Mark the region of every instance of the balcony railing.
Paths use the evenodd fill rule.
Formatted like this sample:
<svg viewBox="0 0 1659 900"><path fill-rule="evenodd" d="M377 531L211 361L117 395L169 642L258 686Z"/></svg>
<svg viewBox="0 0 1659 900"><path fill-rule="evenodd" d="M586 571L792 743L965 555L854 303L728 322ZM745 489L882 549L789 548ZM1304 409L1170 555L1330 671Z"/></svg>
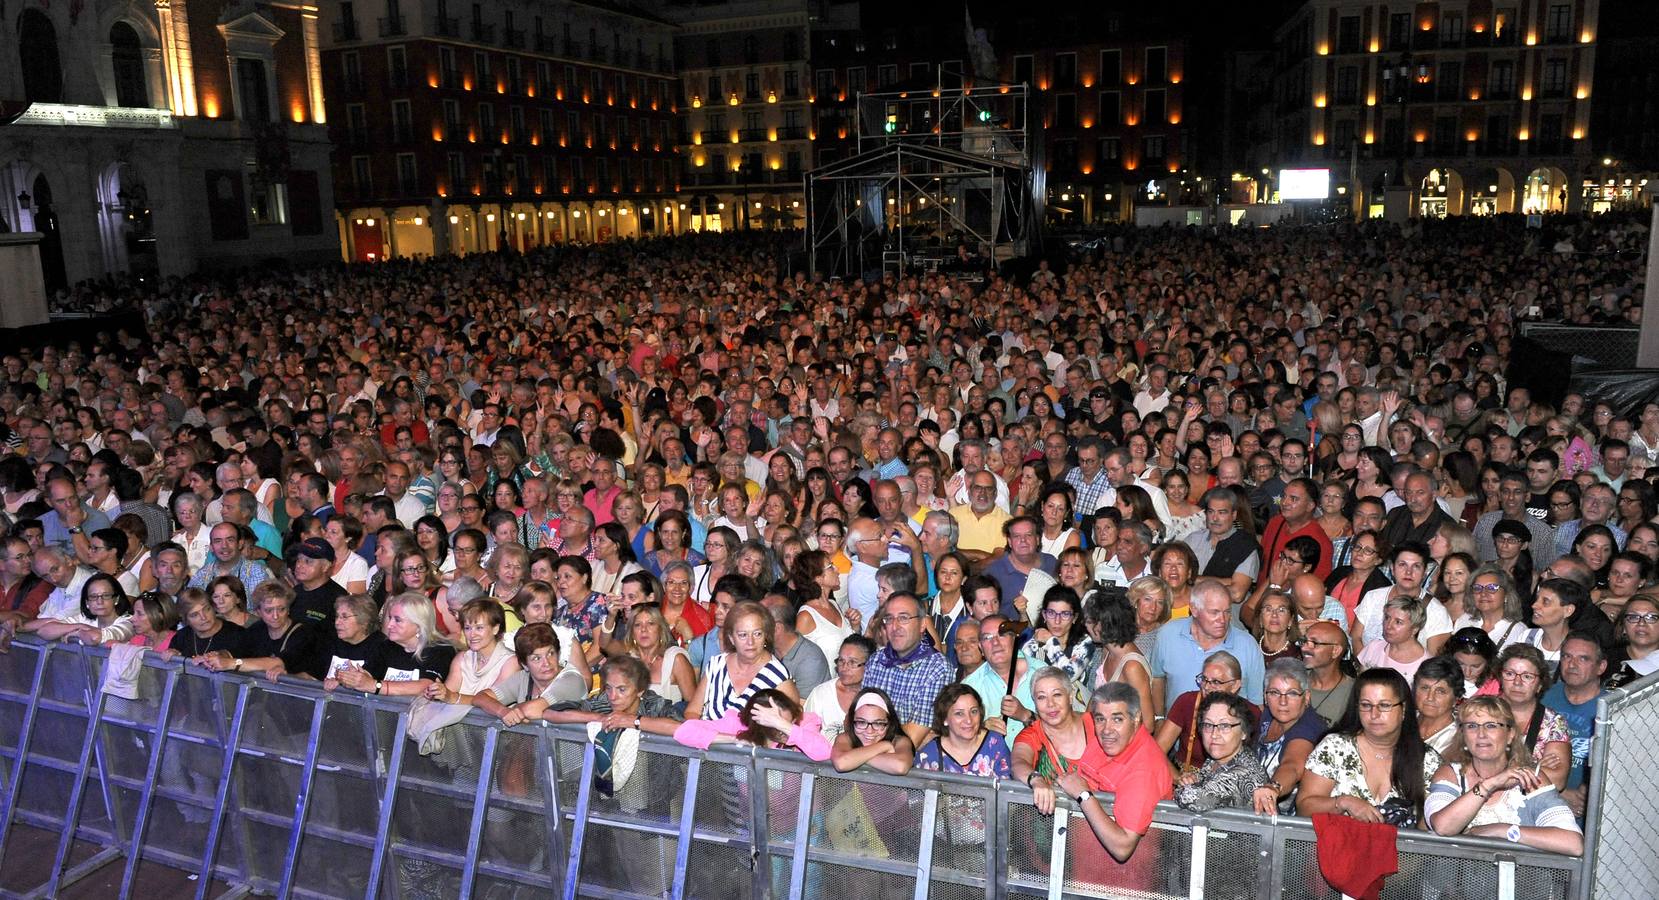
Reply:
<svg viewBox="0 0 1659 900"><path fill-rule="evenodd" d="M355 19L345 19L333 24L333 34L335 42L347 42L359 40L360 36Z"/></svg>
<svg viewBox="0 0 1659 900"><path fill-rule="evenodd" d="M482 43L491 44L495 43L495 28L493 24L475 21L470 23L470 35L473 40Z"/></svg>
<svg viewBox="0 0 1659 900"><path fill-rule="evenodd" d="M525 32L521 29L506 28L503 33L504 35L503 43L505 47L515 49L522 49L525 44Z"/></svg>
<svg viewBox="0 0 1659 900"><path fill-rule="evenodd" d="M460 89L465 86L459 69L443 69L440 74L440 83L443 88L450 89Z"/></svg>
<svg viewBox="0 0 1659 900"><path fill-rule="evenodd" d="M380 37L386 37L404 36L407 32L405 18L401 15L383 17L378 20Z"/></svg>
<svg viewBox="0 0 1659 900"><path fill-rule="evenodd" d="M778 136L779 140L798 140L807 138L807 129L803 126L786 126L778 129Z"/></svg>
<svg viewBox="0 0 1659 900"><path fill-rule="evenodd" d="M440 17L432 18L431 30L434 35L445 37L459 37L458 19L454 17Z"/></svg>
<svg viewBox="0 0 1659 900"><path fill-rule="evenodd" d="M740 130L739 135L741 141L749 142L764 141L768 139L769 135L769 130L765 128L746 128Z"/></svg>

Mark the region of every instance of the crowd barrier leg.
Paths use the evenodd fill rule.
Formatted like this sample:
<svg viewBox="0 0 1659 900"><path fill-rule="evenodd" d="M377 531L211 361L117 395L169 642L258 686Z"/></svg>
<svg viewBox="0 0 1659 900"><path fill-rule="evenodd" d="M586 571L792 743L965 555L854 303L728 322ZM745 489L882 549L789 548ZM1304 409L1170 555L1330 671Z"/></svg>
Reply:
<svg viewBox="0 0 1659 900"><path fill-rule="evenodd" d="M235 764L240 747L252 682L243 681L237 684L237 691L233 713L227 730L222 732L222 758L215 796L215 802L205 840L201 867L198 873L195 900L206 900L212 881L219 844L223 836L224 822ZM215 708L219 707L222 699L215 693Z"/></svg>
<svg viewBox="0 0 1659 900"><path fill-rule="evenodd" d="M937 789L929 787L924 792L917 860L917 875L914 887L913 900L928 900L931 883L932 861L933 848L936 842L935 830L939 793Z"/></svg>
<svg viewBox="0 0 1659 900"><path fill-rule="evenodd" d="M151 744L146 762L144 783L133 818L132 833L121 883L120 896L125 897L131 894L139 861L142 855L143 841L149 819L165 741L165 727L168 722L180 674L179 670L173 669L166 672L158 713L154 726L148 732Z"/></svg>
<svg viewBox="0 0 1659 900"><path fill-rule="evenodd" d="M398 777L401 772L405 748L409 741L402 738L406 730L408 714L406 710L398 714L390 758L384 776L381 805L378 811L375 841L370 864L366 897L371 899L379 893L390 842L391 821L398 790Z"/></svg>
<svg viewBox="0 0 1659 900"><path fill-rule="evenodd" d="M461 879L461 899L466 900L471 897L477 872L479 851L485 825L491 791L499 729L491 726L485 732L482 756L479 765L478 781L474 793L474 803L469 826L466 854Z"/></svg>
<svg viewBox="0 0 1659 900"><path fill-rule="evenodd" d="M89 691L86 701L87 707L87 725L67 802L63 831L60 835L48 883L41 889L45 896L57 897L64 882L64 868L73 846L79 827L81 808L88 778L98 740L98 725L104 706L106 694ZM88 863L95 861L100 867L120 851L107 849L93 857ZM90 667L83 654L75 654L85 670Z"/></svg>
<svg viewBox="0 0 1659 900"><path fill-rule="evenodd" d="M814 773L807 772L800 775L798 802L795 829L796 840L799 848L792 858L789 885L789 897L803 897L804 891L808 854L807 850L811 841L812 800L817 777Z"/></svg>
<svg viewBox="0 0 1659 900"><path fill-rule="evenodd" d="M567 860L564 890L562 895L565 900L576 900L583 846L586 836L586 821L592 793L592 777L595 761L595 751L591 741L583 746L582 776L579 783L574 823L572 829Z"/></svg>
<svg viewBox="0 0 1659 900"><path fill-rule="evenodd" d="M320 744L319 740L324 717L327 698L319 695L314 701L305 757L303 761L292 824L289 831L289 845L285 856L280 880L279 897L288 897L291 893L308 811L310 802Z"/></svg>
<svg viewBox="0 0 1659 900"><path fill-rule="evenodd" d="M685 787L679 824L679 839L676 846L674 873L671 888L671 900L682 900L684 895L687 872L695 825L695 807L702 762L701 757L691 757L688 762Z"/></svg>
<svg viewBox="0 0 1659 900"><path fill-rule="evenodd" d="M755 755L751 752L747 763L750 809L750 828L752 893L753 900L769 900L772 896L772 874L769 832L768 786L764 771L757 766ZM797 852L805 852L804 846Z"/></svg>
<svg viewBox="0 0 1659 900"><path fill-rule="evenodd" d="M13 823L28 763L29 749L43 693L41 688L49 657L56 645L47 645L38 647L32 682L33 687L18 734L15 754L10 760L10 776L0 813L0 864L5 860L5 851Z"/></svg>
<svg viewBox="0 0 1659 900"><path fill-rule="evenodd" d="M541 728L538 740L545 763L543 780L544 815L547 825L547 843L544 851L546 863L543 867L549 879L549 886L557 895L563 887L564 869L557 863L565 857L569 831L566 826L559 794L560 773L557 750L551 729Z"/></svg>

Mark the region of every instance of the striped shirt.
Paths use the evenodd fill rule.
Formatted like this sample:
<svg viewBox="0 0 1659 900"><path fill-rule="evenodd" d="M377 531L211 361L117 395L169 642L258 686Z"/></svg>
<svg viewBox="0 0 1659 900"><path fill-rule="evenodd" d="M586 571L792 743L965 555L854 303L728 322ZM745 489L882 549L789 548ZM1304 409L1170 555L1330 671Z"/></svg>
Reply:
<svg viewBox="0 0 1659 900"><path fill-rule="evenodd" d="M773 689L792 678L789 670L780 659L774 657L758 670L745 689L740 692L736 691L729 674L730 653L722 653L713 657L707 662L704 672L704 678L707 683L703 704L702 719L720 719L730 710L744 707L752 695L760 690Z"/></svg>

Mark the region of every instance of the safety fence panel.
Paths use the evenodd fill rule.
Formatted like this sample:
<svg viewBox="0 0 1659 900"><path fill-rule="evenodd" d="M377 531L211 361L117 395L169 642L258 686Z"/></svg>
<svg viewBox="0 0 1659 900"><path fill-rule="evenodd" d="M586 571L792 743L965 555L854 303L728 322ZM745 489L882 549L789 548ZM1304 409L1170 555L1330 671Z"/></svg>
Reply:
<svg viewBox="0 0 1659 900"><path fill-rule="evenodd" d="M1655 748L1659 748L1659 674L1605 694L1599 701L1590 759L1591 789L1587 812L1587 864L1589 868L1584 894L1599 897L1659 897L1659 788L1659 778L1655 778Z"/></svg>
<svg viewBox="0 0 1659 900"><path fill-rule="evenodd" d="M419 747L407 737L410 699L329 692L290 678L276 683L151 659L133 676L134 700L103 691L106 651L23 639L0 659L0 895L51 896L95 871L117 866L121 896L134 896L141 862L189 872L199 899L221 888L287 897L722 898L1138 898L1337 898L1320 875L1311 822L1222 810L1197 815L1165 803L1127 864L1111 860L1068 799L1052 817L1038 813L1024 785L939 773L840 773L795 754L728 746L701 753L637 731L600 746L579 726L508 727L479 712L441 730L439 742ZM1584 877L1586 861L1484 839L1447 839L1414 830L1399 837L1399 869L1382 892L1389 900L1659 896L1650 748L1659 744L1658 678L1609 695L1600 709L1589 837L1596 880Z"/></svg>

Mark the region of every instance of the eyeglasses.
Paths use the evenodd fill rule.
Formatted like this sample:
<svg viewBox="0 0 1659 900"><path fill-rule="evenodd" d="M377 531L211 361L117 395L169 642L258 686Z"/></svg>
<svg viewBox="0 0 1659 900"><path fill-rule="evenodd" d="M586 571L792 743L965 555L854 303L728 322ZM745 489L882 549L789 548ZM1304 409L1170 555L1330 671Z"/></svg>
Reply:
<svg viewBox="0 0 1659 900"><path fill-rule="evenodd" d="M1500 673L1500 678L1505 681L1513 681L1525 684L1535 682L1539 680L1539 675L1531 672L1523 672L1511 670L1505 670Z"/></svg>
<svg viewBox="0 0 1659 900"><path fill-rule="evenodd" d="M1045 618L1060 621L1069 621L1075 618L1075 613L1069 610L1045 609L1041 612Z"/></svg>
<svg viewBox="0 0 1659 900"><path fill-rule="evenodd" d="M1632 613L1624 613L1622 617L1625 623L1630 625L1639 624L1654 624L1659 623L1659 613Z"/></svg>
<svg viewBox="0 0 1659 900"><path fill-rule="evenodd" d="M1387 714L1398 708L1402 707L1405 704L1398 702L1386 702L1382 703L1360 702L1357 707L1360 712L1367 715L1375 713Z"/></svg>
<svg viewBox="0 0 1659 900"><path fill-rule="evenodd" d="M1289 691L1273 689L1264 691L1264 697L1269 700L1278 699L1293 699L1305 696L1306 692L1299 690L1289 690Z"/></svg>
<svg viewBox="0 0 1659 900"><path fill-rule="evenodd" d="M86 599L94 601L109 601L115 599L116 594L109 592L96 593L88 594Z"/></svg>
<svg viewBox="0 0 1659 900"><path fill-rule="evenodd" d="M480 548L469 546L462 546L458 545L453 549L457 553L479 553L481 552Z"/></svg>
<svg viewBox="0 0 1659 900"><path fill-rule="evenodd" d="M463 512L478 512L482 511L482 506L477 505L462 504L459 509Z"/></svg>
<svg viewBox="0 0 1659 900"><path fill-rule="evenodd" d="M855 718L853 721L853 726L855 730L868 731L877 731L884 730L888 727L890 720L886 719L878 720L868 720Z"/></svg>
<svg viewBox="0 0 1659 900"><path fill-rule="evenodd" d="M1356 556L1361 555L1375 555L1379 552L1374 546L1362 545L1356 545L1353 549L1352 553Z"/></svg>
<svg viewBox="0 0 1659 900"><path fill-rule="evenodd" d="M400 567L400 572L406 574L413 574L424 573L427 569L423 566L415 565L417 566L408 566Z"/></svg>
<svg viewBox="0 0 1659 900"><path fill-rule="evenodd" d="M1199 729L1201 732L1222 734L1227 732L1232 728L1240 726L1242 723L1238 721L1216 722L1205 721L1199 723Z"/></svg>
<svg viewBox="0 0 1659 900"><path fill-rule="evenodd" d="M852 669L863 668L867 665L867 661L863 660L856 660L845 658L837 658L834 663L836 669Z"/></svg>
<svg viewBox="0 0 1659 900"><path fill-rule="evenodd" d="M1502 584L1487 584L1477 583L1470 586L1470 590L1481 593L1497 593L1503 590Z"/></svg>
<svg viewBox="0 0 1659 900"><path fill-rule="evenodd" d="M1240 678L1220 679L1212 679L1200 675L1195 678L1195 684L1201 688L1218 688L1238 682Z"/></svg>
<svg viewBox="0 0 1659 900"><path fill-rule="evenodd" d="M905 613L901 614L889 614L883 617L883 624L889 626L895 625L902 626L906 626L920 619L919 615Z"/></svg>
<svg viewBox="0 0 1659 900"><path fill-rule="evenodd" d="M1462 730L1472 734L1480 732L1484 732L1491 734L1511 727L1504 723L1495 721L1476 722L1475 721L1461 723Z"/></svg>

